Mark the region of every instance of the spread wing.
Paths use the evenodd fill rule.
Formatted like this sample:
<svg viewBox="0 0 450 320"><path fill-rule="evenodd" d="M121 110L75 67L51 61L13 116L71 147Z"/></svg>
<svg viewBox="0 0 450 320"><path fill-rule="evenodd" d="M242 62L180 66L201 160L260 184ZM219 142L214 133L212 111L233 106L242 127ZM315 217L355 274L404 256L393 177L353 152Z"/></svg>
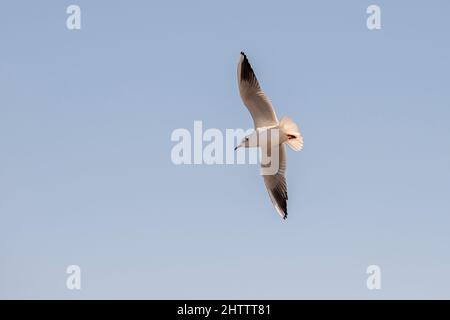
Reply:
<svg viewBox="0 0 450 320"><path fill-rule="evenodd" d="M284 145L280 145L279 150L279 165L278 172L273 175L263 175L264 181L269 194L270 198L278 213L283 219L287 219L287 199L288 201L286 178L285 180L286 162L286 156L285 149Z"/></svg>
<svg viewBox="0 0 450 320"><path fill-rule="evenodd" d="M245 54L242 51L239 61L237 71L238 84L241 98L250 112L253 119L255 128L277 125L278 121L272 105L270 101L261 89L253 70Z"/></svg>

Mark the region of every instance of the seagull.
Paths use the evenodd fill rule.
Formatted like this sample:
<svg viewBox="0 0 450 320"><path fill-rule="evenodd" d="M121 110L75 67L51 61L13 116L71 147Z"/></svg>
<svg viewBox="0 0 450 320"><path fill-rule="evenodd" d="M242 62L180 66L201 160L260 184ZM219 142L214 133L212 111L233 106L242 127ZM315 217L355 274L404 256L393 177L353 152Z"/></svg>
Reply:
<svg viewBox="0 0 450 320"><path fill-rule="evenodd" d="M286 168L286 154L284 144L286 144L294 150L299 152L303 147L303 138L296 124L289 117L284 117L278 121L272 104L262 90L245 53L241 52L237 68L237 78L240 95L245 105L249 111L253 119L255 130L251 135L245 137L235 149L242 147L246 148L253 147L260 147L263 154L270 156L273 150L278 150L278 170L265 175L262 170L263 179L271 200L277 212L283 219L287 219L287 202L288 198L285 174ZM266 137L276 129L278 139L274 139L274 141ZM262 169L268 165L261 163Z"/></svg>

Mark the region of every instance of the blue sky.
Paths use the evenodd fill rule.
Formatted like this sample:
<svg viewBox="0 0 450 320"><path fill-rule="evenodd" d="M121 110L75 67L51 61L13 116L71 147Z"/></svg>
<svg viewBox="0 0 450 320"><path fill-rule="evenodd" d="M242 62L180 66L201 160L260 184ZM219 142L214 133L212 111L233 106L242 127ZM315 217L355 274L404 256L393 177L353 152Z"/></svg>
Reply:
<svg viewBox="0 0 450 320"><path fill-rule="evenodd" d="M118 4L107 1L4 1L0 15L0 298L266 298L270 299L323 298L450 298L450 232L450 125L450 51L447 1L418 2L402 1L129 1ZM286 114L299 124L306 143L302 153L288 152L289 219L282 222L272 206L255 165L175 166L170 160L172 130L193 127L194 120L202 120L205 128L251 128L252 119L239 98L236 81L236 64L241 50L246 52L267 95L271 98L280 118ZM78 264L82 271L82 290L72 291L65 288L67 265ZM374 263L382 267L382 290L366 289L366 267ZM81 8L82 30L70 31L66 28L66 7L77 3ZM368 31L366 9L371 3L381 6L382 30Z"/></svg>

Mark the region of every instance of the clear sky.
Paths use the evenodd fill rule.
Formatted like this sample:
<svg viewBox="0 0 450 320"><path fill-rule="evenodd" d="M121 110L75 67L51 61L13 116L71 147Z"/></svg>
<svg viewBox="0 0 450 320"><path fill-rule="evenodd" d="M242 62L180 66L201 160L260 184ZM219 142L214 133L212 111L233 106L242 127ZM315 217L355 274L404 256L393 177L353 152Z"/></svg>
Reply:
<svg viewBox="0 0 450 320"><path fill-rule="evenodd" d="M450 9L449 1L143 1L6 1L0 7L0 298L287 298L450 298L450 50L448 17ZM170 159L172 131L178 127L192 130L194 120L202 120L205 128L250 128L253 123L239 96L236 81L236 64L241 50L246 52L267 95L271 98L279 117L287 115L300 125L306 144L301 154L288 150L289 218L283 222L272 207L256 165L175 166ZM369 31L366 26L366 7L372 3L381 6L382 30ZM81 6L81 30L71 31L66 28L66 9L71 3ZM382 290L366 289L366 267L378 264L382 273ZM67 265L80 265L82 290L66 289Z"/></svg>

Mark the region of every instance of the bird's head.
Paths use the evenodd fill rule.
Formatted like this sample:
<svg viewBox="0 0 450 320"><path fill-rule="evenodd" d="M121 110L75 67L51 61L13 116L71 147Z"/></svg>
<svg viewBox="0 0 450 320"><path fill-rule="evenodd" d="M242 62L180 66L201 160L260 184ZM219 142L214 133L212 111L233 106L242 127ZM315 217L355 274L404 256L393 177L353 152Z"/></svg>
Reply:
<svg viewBox="0 0 450 320"><path fill-rule="evenodd" d="M241 147L249 147L249 136L247 136L243 138L240 144L236 146L234 150L236 150Z"/></svg>
<svg viewBox="0 0 450 320"><path fill-rule="evenodd" d="M249 135L244 137L239 145L235 147L235 151L236 150L241 147L247 148L252 147L257 147L258 145L258 141L257 143L258 136L256 131L253 132L253 133Z"/></svg>

